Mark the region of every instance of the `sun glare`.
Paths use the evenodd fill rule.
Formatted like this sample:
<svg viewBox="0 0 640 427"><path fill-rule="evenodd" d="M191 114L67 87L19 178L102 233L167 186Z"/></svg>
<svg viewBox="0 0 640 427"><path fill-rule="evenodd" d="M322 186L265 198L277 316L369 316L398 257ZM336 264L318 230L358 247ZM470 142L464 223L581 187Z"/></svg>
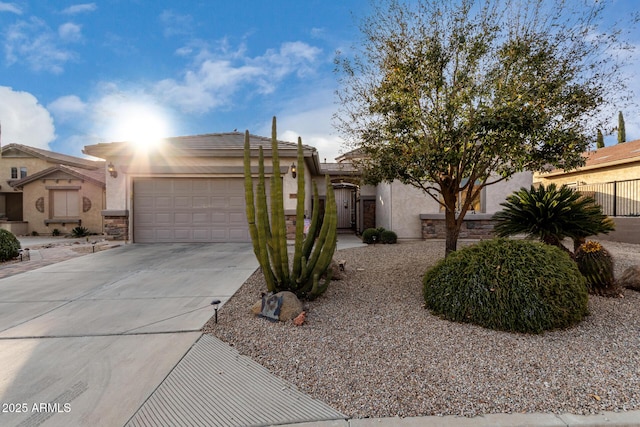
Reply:
<svg viewBox="0 0 640 427"><path fill-rule="evenodd" d="M119 119L115 125L114 134L114 140L130 142L140 149L147 150L155 146L164 138L168 136L168 124L162 113L153 108L139 105L131 105L122 108L119 112Z"/></svg>

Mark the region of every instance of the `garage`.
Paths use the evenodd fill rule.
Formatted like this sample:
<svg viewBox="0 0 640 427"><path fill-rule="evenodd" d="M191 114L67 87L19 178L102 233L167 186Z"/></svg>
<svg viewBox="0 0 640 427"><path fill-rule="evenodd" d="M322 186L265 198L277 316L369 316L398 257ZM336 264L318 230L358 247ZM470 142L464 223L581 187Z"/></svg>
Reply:
<svg viewBox="0 0 640 427"><path fill-rule="evenodd" d="M250 242L245 210L244 182L242 178L157 178L136 178L133 182L133 232L134 242L141 243L186 242Z"/></svg>

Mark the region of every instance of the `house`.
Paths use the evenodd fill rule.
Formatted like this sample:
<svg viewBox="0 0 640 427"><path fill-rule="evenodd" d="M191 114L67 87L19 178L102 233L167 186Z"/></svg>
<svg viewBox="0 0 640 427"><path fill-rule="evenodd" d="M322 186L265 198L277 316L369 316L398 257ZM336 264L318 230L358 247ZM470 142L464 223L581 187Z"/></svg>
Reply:
<svg viewBox="0 0 640 427"><path fill-rule="evenodd" d="M605 239L610 238L621 242L640 243L640 187L640 139L585 152L585 166L566 172L560 169L554 169L544 172L535 174L533 178L535 184L547 186L552 183L570 186L584 194L595 198L596 202L601 205L605 214L613 217L616 224L616 231L606 236L597 236Z"/></svg>
<svg viewBox="0 0 640 427"><path fill-rule="evenodd" d="M80 225L93 232L102 232L102 218L100 213L104 206L104 193L105 183L103 162L98 162L19 144L9 144L2 147L0 154L0 172L3 177L0 181L0 227L7 229L18 235L31 233L50 234L56 229L62 234L67 234L75 227Z"/></svg>
<svg viewBox="0 0 640 427"><path fill-rule="evenodd" d="M149 149L137 148L135 144L126 142L103 143L86 146L82 152L105 160L108 172L106 184L106 207L103 212L104 232L112 237L142 243L177 242L249 242L250 238L246 221L243 160L244 152L244 133L232 132L167 138ZM306 195L305 212L308 217L312 211L312 180L317 183L322 211L326 194L324 175L329 175L336 196L339 232L360 232L369 227L383 227L396 231L399 238L412 239L443 237L444 216L438 204L420 191L397 182L375 186L362 184L359 172L353 161L359 153L353 152L339 157L336 163L320 162L316 148L304 145ZM271 177L275 172L282 176L285 214L290 232L293 228L298 194L295 167L297 152L296 144L278 140L280 171L273 171L270 138L250 134L252 169L257 178L258 149L261 145L264 150L266 176ZM531 173L523 173L484 190L477 205L476 214L468 214L469 232L463 231L461 237L487 236L491 230L489 219L507 195L523 186L531 185Z"/></svg>
<svg viewBox="0 0 640 427"><path fill-rule="evenodd" d="M183 242L250 242L245 210L244 169L244 133L235 132L167 138L149 149L137 148L135 144L124 142L102 143L85 147L84 153L103 159L107 162L106 208L103 212L104 232L113 238L129 239L139 243ZM297 143L278 141L280 168L277 172L283 178L284 208L290 222L295 215L297 196L297 185L292 166L297 162ZM264 148L265 174L268 178L273 175L271 139L250 134L250 145L253 171L257 178L259 146ZM308 216L311 211L311 177L319 177L319 165L317 152L314 147L304 146L306 184L306 208Z"/></svg>

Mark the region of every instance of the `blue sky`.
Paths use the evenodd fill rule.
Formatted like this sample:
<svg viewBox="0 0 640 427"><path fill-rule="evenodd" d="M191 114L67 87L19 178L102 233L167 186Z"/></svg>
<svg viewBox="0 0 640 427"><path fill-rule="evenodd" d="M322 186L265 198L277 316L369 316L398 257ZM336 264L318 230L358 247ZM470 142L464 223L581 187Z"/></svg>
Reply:
<svg viewBox="0 0 640 427"><path fill-rule="evenodd" d="M84 145L136 138L140 132L150 135L175 136L249 129L253 133L269 137L271 116L278 116L279 138L294 141L301 135L304 143L317 147L321 158L331 160L345 150L330 118L337 108L334 92L338 87L333 62L336 50L348 51L358 39L357 19L369 10L369 0L305 0L181 1L107 0L88 3L38 0L0 1L0 121L2 125L2 144L19 143L79 156ZM640 139L640 111L636 108L624 110L627 140ZM617 0L611 16L622 16L640 9L635 0ZM634 76L629 86L640 96L640 77L636 76L640 60L635 52L635 65L625 71ZM632 42L640 47L640 34L634 34ZM614 143L616 136L606 137L607 145ZM617 117L612 117L612 127L617 123Z"/></svg>

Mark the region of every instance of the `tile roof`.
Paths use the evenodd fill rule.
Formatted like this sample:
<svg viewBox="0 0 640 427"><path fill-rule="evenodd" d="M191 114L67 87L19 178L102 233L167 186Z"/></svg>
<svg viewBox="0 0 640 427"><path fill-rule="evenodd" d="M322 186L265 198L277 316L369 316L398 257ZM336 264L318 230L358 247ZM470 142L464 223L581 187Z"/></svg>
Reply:
<svg viewBox="0 0 640 427"><path fill-rule="evenodd" d="M46 160L52 163L65 164L65 165L74 166L86 169L100 169L104 166L103 162L100 162L73 156L68 155L20 144L12 143L1 147L2 152L13 150L21 151L29 155Z"/></svg>
<svg viewBox="0 0 640 427"><path fill-rule="evenodd" d="M10 182L12 187L19 188L29 183L43 178L55 172L63 172L81 179L93 182L101 187L105 187L105 172L104 168L100 169L91 169L77 168L59 164L55 166L45 169L21 179Z"/></svg>
<svg viewBox="0 0 640 427"><path fill-rule="evenodd" d="M172 137L166 138L160 141L164 149L173 150L186 154L190 152L227 151L242 153L244 149L244 142L245 134L240 132L231 132L227 133L216 133L187 136ZM84 153L99 157L107 155L126 155L131 153L135 147L134 142L121 141L119 142L101 143L93 145L85 146ZM249 134L250 148L257 151L261 145L266 152L271 149L271 138ZM279 150L297 150L297 143L278 140L278 146ZM305 151L315 152L316 148L306 145L302 145Z"/></svg>
<svg viewBox="0 0 640 427"><path fill-rule="evenodd" d="M548 177L576 173L583 171L596 169L616 165L622 165L630 163L640 162L640 139L637 140L621 143L582 153L586 160L585 165L574 170L564 172L563 169L550 168L539 175L542 177Z"/></svg>
<svg viewBox="0 0 640 427"><path fill-rule="evenodd" d="M612 162L621 163L623 162L640 161L640 140L636 140L617 144L586 153L587 158L585 167L598 166L596 165L608 164Z"/></svg>

